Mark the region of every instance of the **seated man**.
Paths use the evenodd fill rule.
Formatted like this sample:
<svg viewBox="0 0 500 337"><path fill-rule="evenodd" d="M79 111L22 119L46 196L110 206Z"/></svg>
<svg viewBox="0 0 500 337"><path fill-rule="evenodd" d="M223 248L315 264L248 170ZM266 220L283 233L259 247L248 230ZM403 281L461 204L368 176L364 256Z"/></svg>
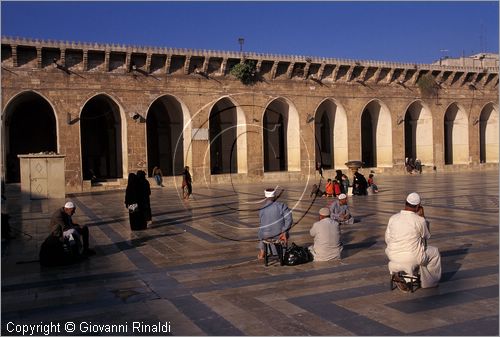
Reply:
<svg viewBox="0 0 500 337"><path fill-rule="evenodd" d="M82 255L87 256L94 255L95 251L89 248L89 231L87 225L79 225L72 222L72 217L76 210L76 208L73 202L69 201L61 208L55 211L52 216L50 222L51 235L58 238L62 243L66 238L70 242L68 243L80 245L80 235L83 240L83 248Z"/></svg>
<svg viewBox="0 0 500 337"><path fill-rule="evenodd" d="M288 239L288 231L290 230L293 221L292 212L286 204L276 201L277 198L275 189L265 189L265 195L266 199L264 205L259 211L260 225L258 233L259 243L259 250L258 259L264 259L264 245L263 240L280 240L286 243Z"/></svg>
<svg viewBox="0 0 500 337"><path fill-rule="evenodd" d="M429 288L437 286L441 276L441 264L439 250L435 247L427 245L426 240L430 238L429 224L424 217L424 211L421 202L420 196L414 192L407 196L405 208L398 213L392 216L389 220L385 235L385 239L387 246L385 252L389 259L389 268L390 272L398 272L402 270L412 270L414 266L419 266L421 279L421 284L422 288ZM399 283L400 290L406 290L401 288Z"/></svg>
<svg viewBox="0 0 500 337"><path fill-rule="evenodd" d="M337 221L340 225L353 224L354 222L354 218L351 214L347 202L347 198L346 194L342 193L338 197L333 200L329 207L330 211L330 216L332 220Z"/></svg>
<svg viewBox="0 0 500 337"><path fill-rule="evenodd" d="M314 244L309 249L314 258L314 261L328 261L334 259L340 259L342 250L343 248L340 239L341 234L340 231L339 223L330 218L330 209L325 207L320 209L319 214L319 221L315 222L310 230L310 234L314 239Z"/></svg>

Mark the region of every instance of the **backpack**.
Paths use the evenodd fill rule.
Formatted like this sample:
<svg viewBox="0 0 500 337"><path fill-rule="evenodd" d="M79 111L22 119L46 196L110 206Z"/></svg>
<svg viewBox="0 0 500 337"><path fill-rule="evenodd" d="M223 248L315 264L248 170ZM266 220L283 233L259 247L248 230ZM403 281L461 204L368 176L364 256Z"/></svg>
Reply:
<svg viewBox="0 0 500 337"><path fill-rule="evenodd" d="M294 243L292 243L286 250L284 256L284 264L292 266L293 265L297 265L309 262L313 259L310 252L309 251L306 247L302 247L298 246Z"/></svg>

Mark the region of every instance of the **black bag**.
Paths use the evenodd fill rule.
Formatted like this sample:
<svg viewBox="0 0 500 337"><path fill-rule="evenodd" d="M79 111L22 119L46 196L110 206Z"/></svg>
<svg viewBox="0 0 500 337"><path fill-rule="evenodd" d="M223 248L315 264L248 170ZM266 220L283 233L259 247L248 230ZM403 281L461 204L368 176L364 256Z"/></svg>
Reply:
<svg viewBox="0 0 500 337"><path fill-rule="evenodd" d="M287 265L297 265L309 262L313 259L308 249L307 248L298 246L294 243L292 243L286 250L284 257L284 264Z"/></svg>

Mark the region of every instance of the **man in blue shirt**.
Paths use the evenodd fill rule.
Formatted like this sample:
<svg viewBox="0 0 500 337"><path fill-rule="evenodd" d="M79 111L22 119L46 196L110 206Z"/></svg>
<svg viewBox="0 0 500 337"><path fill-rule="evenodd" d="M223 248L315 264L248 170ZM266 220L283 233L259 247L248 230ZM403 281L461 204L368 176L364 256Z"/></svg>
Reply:
<svg viewBox="0 0 500 337"><path fill-rule="evenodd" d="M346 194L343 193L338 196L338 199L334 198L332 202L329 207L330 209L330 215L331 219L337 221L340 225L354 224L354 218L351 214L349 208Z"/></svg>
<svg viewBox="0 0 500 337"><path fill-rule="evenodd" d="M280 240L286 243L288 239L288 234L293 222L292 212L286 204L276 201L277 198L275 189L265 189L265 195L266 199L263 207L259 210L260 225L258 233L259 241L260 239L259 246L260 251L258 255L259 260L264 258L264 245L263 240Z"/></svg>

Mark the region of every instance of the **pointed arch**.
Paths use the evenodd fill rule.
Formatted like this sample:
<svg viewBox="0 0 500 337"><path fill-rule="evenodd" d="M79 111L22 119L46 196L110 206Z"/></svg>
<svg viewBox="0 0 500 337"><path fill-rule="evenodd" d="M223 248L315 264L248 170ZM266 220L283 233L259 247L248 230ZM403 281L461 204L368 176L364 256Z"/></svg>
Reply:
<svg viewBox="0 0 500 337"><path fill-rule="evenodd" d="M345 164L348 160L348 134L347 115L344 108L333 99L327 98L319 104L315 112L315 161L322 163L325 168L332 168L345 167Z"/></svg>
<svg viewBox="0 0 500 337"><path fill-rule="evenodd" d="M216 101L210 110L209 119L210 155L210 162L211 174L244 173L248 173L247 162L247 150L246 119L244 111L238 103L231 97L225 96Z"/></svg>
<svg viewBox="0 0 500 337"><path fill-rule="evenodd" d="M499 163L499 130L498 107L491 103L486 104L481 111L479 120L480 154L480 163Z"/></svg>
<svg viewBox="0 0 500 337"><path fill-rule="evenodd" d="M183 166L191 166L191 150L189 144L191 137L191 131L190 114L185 104L175 96L166 94L155 98L150 104L146 113L146 136L147 152L148 172L152 172L153 166L159 166L164 176L173 176L182 174Z"/></svg>
<svg viewBox="0 0 500 337"><path fill-rule="evenodd" d="M274 99L269 103L264 111L262 121L263 125L264 167L264 172L273 171L300 171L300 133L299 116L297 110L293 104L287 99L280 97Z"/></svg>
<svg viewBox="0 0 500 337"><path fill-rule="evenodd" d="M464 109L456 103L452 103L446 110L444 117L444 153L445 165L458 164L467 164L469 161L469 144L468 121L468 117Z"/></svg>
<svg viewBox="0 0 500 337"><path fill-rule="evenodd" d="M127 137L124 110L115 98L106 93L98 93L89 98L84 104L80 112L80 137L81 163L83 180L90 180L95 176L98 180L103 180L123 178L124 174L128 169Z"/></svg>
<svg viewBox="0 0 500 337"><path fill-rule="evenodd" d="M361 149L362 159L366 167L392 167L392 128L391 113L385 104L378 100L372 100L363 108L361 115Z"/></svg>
<svg viewBox="0 0 500 337"><path fill-rule="evenodd" d="M3 145L2 146L2 155L5 166L3 170L7 184L20 182L20 165L17 155L22 154L35 153L49 151L58 152L58 124L57 115L53 106L48 99L38 92L29 90L17 94L8 101L5 107L5 117L2 124Z"/></svg>
<svg viewBox="0 0 500 337"><path fill-rule="evenodd" d="M406 158L420 159L422 164L432 166L434 165L433 144L433 125L432 114L428 106L421 101L418 100L411 103L406 110L404 121L404 131L405 153Z"/></svg>

